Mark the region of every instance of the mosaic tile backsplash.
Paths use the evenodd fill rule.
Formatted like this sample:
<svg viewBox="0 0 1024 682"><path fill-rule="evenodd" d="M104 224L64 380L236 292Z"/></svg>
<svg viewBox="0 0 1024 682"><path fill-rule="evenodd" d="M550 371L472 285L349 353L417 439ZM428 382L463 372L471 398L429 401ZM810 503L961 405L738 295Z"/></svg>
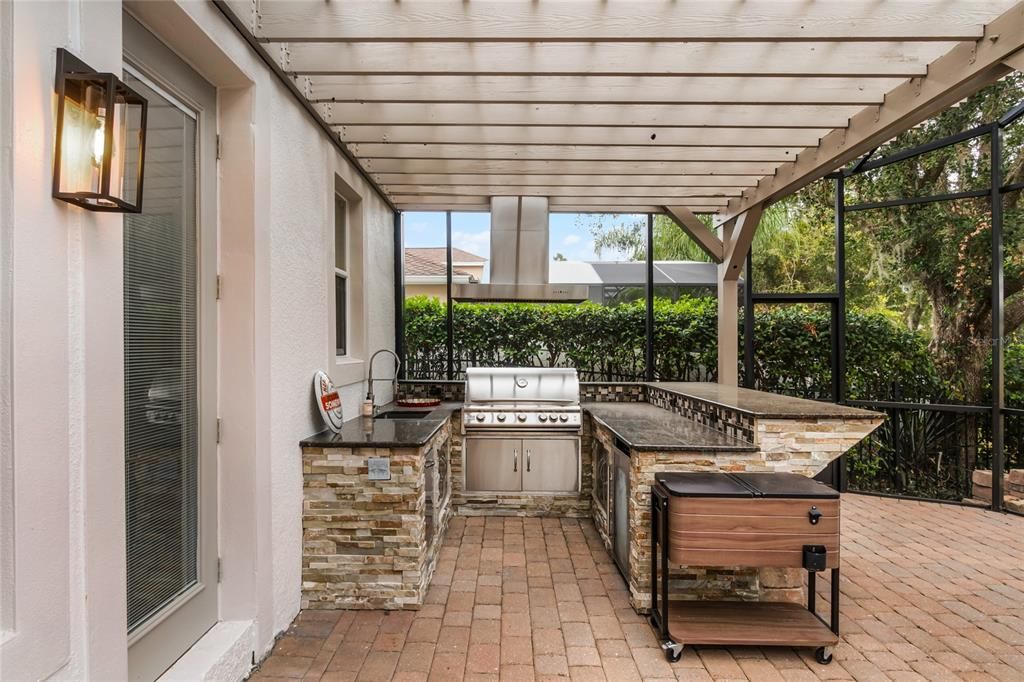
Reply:
<svg viewBox="0 0 1024 682"><path fill-rule="evenodd" d="M730 436L754 443L754 417L749 414L694 398L685 396L659 388L654 385L646 385L647 402L661 408L678 414Z"/></svg>

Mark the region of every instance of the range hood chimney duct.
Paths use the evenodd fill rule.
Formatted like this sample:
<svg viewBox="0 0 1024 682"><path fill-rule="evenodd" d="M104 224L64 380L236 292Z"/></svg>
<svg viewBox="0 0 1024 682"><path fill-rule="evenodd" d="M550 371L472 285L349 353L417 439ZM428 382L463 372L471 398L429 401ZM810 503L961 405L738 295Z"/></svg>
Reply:
<svg viewBox="0 0 1024 682"><path fill-rule="evenodd" d="M453 285L453 298L458 301L487 301L578 302L587 299L588 287L584 285L550 284L549 279L549 220L548 197L491 197L490 283Z"/></svg>

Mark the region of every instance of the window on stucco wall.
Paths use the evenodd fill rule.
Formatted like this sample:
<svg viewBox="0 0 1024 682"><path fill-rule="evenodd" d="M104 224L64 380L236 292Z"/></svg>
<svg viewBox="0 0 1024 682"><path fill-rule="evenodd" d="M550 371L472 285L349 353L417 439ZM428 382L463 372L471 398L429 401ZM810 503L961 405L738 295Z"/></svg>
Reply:
<svg viewBox="0 0 1024 682"><path fill-rule="evenodd" d="M335 351L337 356L342 357L347 356L349 352L348 336L349 328L348 320L349 276L348 243L348 228L347 203L341 196L336 194L334 205L334 235L335 257L334 261L335 301Z"/></svg>

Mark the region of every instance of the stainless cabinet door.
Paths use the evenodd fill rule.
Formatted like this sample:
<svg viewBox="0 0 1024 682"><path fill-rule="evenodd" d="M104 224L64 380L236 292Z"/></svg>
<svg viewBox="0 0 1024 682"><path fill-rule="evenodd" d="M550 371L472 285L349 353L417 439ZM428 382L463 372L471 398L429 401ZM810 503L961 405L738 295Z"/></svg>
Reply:
<svg viewBox="0 0 1024 682"><path fill-rule="evenodd" d="M519 491L522 487L523 464L522 441L518 439L484 438L467 437L465 441L465 491Z"/></svg>
<svg viewBox="0 0 1024 682"><path fill-rule="evenodd" d="M579 443L577 439L560 438L544 439L526 439L522 440L524 462L522 487L523 491L538 492L571 492L579 490Z"/></svg>

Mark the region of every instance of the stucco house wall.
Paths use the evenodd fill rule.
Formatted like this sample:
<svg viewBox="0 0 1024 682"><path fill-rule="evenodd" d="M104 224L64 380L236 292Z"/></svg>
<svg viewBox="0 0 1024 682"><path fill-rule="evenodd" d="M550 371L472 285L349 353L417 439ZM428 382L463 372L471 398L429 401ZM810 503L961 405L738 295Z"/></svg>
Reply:
<svg viewBox="0 0 1024 682"><path fill-rule="evenodd" d="M122 217L90 213L50 198L55 50L64 46L98 70L122 72L121 17L125 6L218 89L218 116L224 154L219 166L219 254L224 285L219 320L222 439L219 451L220 554L223 560L219 623L209 635L205 652L195 647L179 664L178 677L241 676L254 655L259 660L299 609L301 540L301 460L297 440L321 428L310 396L313 370L324 368L341 384L345 412L354 415L365 390L365 358L373 349L394 346L393 213L335 148L211 3L63 0L44 3L0 3L0 161L17 172L0 172L0 388L0 513L0 679L122 679L126 677L123 382ZM336 189L347 197L361 255L354 268L352 357L337 362L333 350L333 197ZM388 400L389 385L379 385L379 399Z"/></svg>

